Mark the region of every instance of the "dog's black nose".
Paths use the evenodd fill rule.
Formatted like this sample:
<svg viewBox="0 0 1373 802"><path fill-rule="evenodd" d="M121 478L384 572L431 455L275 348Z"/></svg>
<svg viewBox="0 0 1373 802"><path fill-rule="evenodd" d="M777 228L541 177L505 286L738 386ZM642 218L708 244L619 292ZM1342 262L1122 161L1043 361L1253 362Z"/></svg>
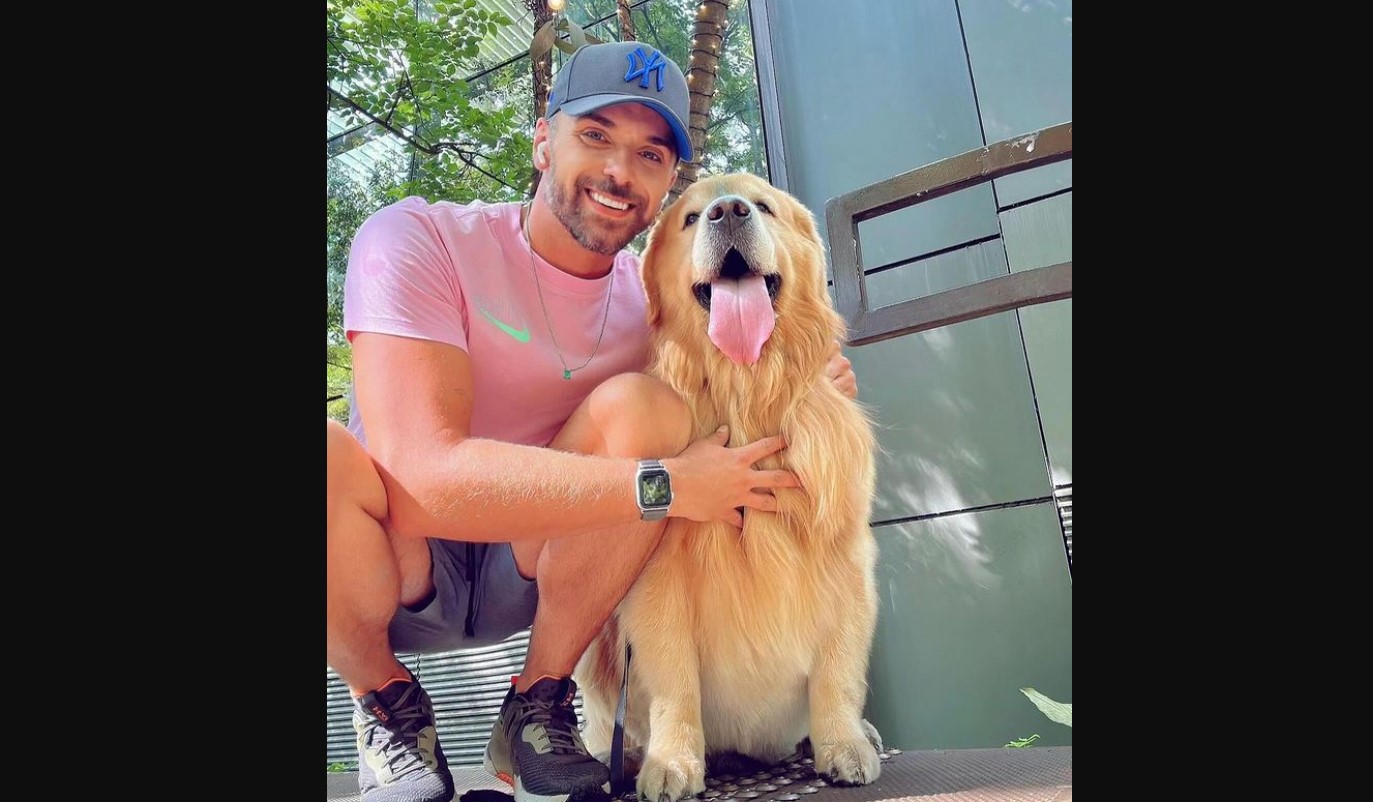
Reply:
<svg viewBox="0 0 1373 802"><path fill-rule="evenodd" d="M725 230L731 233L742 224L746 223L752 212L752 207L750 203L739 195L727 195L717 199L707 208L706 217L711 224L723 226Z"/></svg>

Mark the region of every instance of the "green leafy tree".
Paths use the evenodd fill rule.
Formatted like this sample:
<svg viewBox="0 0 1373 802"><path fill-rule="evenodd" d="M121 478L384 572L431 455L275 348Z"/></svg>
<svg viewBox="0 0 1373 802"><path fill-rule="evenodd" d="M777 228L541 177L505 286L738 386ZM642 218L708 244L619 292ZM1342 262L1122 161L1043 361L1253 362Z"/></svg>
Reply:
<svg viewBox="0 0 1373 802"><path fill-rule="evenodd" d="M490 201L519 196L525 189L529 135L520 122L519 104L501 104L498 86L496 95L474 92L466 77L482 72L481 43L512 22L504 15L481 8L475 0L415 4L412 0L327 0L327 105L348 127L346 133L365 137L392 136L406 143L415 162L398 192L436 199L457 197L465 189L482 189ZM348 144L347 136L337 137L339 146Z"/></svg>

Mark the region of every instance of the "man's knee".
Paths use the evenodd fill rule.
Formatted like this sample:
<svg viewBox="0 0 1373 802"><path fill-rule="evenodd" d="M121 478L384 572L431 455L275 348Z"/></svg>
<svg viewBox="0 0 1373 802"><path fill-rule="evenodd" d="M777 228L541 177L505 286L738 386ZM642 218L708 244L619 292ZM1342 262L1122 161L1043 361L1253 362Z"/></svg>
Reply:
<svg viewBox="0 0 1373 802"><path fill-rule="evenodd" d="M336 421L329 419L327 423L327 492L329 504L349 503L355 504L378 520L385 517L387 510L385 490L375 466L364 448L350 432Z"/></svg>
<svg viewBox="0 0 1373 802"><path fill-rule="evenodd" d="M612 456L661 457L675 455L689 444L692 427L688 407L673 389L658 379L639 373L627 373L612 377L597 387L588 399L590 415L603 437L608 454Z"/></svg>

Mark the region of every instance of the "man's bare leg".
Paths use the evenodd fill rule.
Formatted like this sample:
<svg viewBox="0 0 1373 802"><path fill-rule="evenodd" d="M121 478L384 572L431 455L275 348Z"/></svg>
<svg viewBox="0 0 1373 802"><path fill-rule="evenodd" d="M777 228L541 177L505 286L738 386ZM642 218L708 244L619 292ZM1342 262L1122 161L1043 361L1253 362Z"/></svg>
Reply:
<svg viewBox="0 0 1373 802"><path fill-rule="evenodd" d="M378 470L359 442L337 422L327 421L327 660L356 696L381 687L391 679L409 677L391 650L387 630L398 604L412 604L426 597L433 588L428 547L424 539L390 537L382 523L387 516L387 500Z"/></svg>
<svg viewBox="0 0 1373 802"><path fill-rule="evenodd" d="M521 694L542 676L569 677L581 656L624 596L660 542L667 521L635 523L565 539L514 543L513 549L520 574L538 579L539 600L526 661L516 688ZM628 373L605 382L579 407L550 446L580 453L625 457L666 457L676 455L689 444L692 429L688 409L674 391L654 378Z"/></svg>
<svg viewBox="0 0 1373 802"><path fill-rule="evenodd" d="M421 538L392 538L386 529L387 499L379 470L352 434L331 420L327 427L327 659L355 696L353 722L358 737L359 787L363 798L375 800L449 800L453 794L453 782L440 746L433 737L433 711L427 696L391 652L387 629L399 603L411 603L428 595L432 586L427 542Z"/></svg>

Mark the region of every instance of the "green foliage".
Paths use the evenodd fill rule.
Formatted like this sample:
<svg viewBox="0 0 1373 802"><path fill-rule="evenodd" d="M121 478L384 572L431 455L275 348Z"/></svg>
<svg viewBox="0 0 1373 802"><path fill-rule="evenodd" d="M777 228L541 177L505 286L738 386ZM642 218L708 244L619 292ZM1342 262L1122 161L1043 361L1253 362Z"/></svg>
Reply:
<svg viewBox="0 0 1373 802"><path fill-rule="evenodd" d="M348 422L350 409L348 395L352 380L351 349L346 345L328 345L326 357L326 413L328 417L346 425Z"/></svg>
<svg viewBox="0 0 1373 802"><path fill-rule="evenodd" d="M1061 703L1053 700L1030 687L1020 689L1047 717L1056 722L1072 728L1072 703Z"/></svg>
<svg viewBox="0 0 1373 802"><path fill-rule="evenodd" d="M465 79L487 67L479 57L481 43L512 22L503 14L487 10L475 2L439 2L422 6L418 15L412 0L327 0L327 77L329 105L349 128L370 124L408 145L417 163L393 196L418 195L431 199L471 199L463 190L474 191L489 202L518 197L527 183L529 138L519 104L492 103Z"/></svg>
<svg viewBox="0 0 1373 802"><path fill-rule="evenodd" d="M327 772L349 772L358 770L358 763L352 763L336 762L330 764L327 768Z"/></svg>
<svg viewBox="0 0 1373 802"><path fill-rule="evenodd" d="M1020 689L1045 715L1053 721L1072 727L1072 703L1059 703L1030 687L1025 687ZM1003 745L1007 748L1023 748L1029 746L1040 737L1037 733L1027 738L1017 739Z"/></svg>

